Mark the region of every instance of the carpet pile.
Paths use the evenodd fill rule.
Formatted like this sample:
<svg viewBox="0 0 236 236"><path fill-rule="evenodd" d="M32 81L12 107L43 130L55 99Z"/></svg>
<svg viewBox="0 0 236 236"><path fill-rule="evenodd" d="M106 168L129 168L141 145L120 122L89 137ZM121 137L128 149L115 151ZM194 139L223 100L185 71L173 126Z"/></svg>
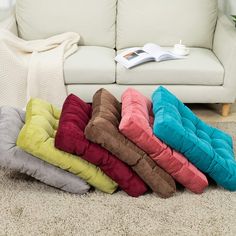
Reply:
<svg viewBox="0 0 236 236"><path fill-rule="evenodd" d="M212 183L208 189L201 195L194 194L186 190L179 186L176 194L171 199L162 199L154 194L147 194L138 198L129 197L123 192L118 192L112 195L105 194L98 191L92 191L85 195L80 196L66 193L47 186L27 176L0 168L0 235L51 235L56 236L73 235L84 236L99 235L103 236L108 235L133 235L137 236L178 235L184 236L195 235L225 235L230 236L236 235L236 194L225 190ZM230 133L234 139L234 144L236 144L236 123L232 122L226 123L213 123L214 126L222 129Z"/></svg>

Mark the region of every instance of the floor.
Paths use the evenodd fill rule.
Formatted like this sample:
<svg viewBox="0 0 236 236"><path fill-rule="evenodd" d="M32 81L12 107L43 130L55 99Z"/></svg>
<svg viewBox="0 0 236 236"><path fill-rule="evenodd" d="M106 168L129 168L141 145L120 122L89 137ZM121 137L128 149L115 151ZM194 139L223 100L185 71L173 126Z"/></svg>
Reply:
<svg viewBox="0 0 236 236"><path fill-rule="evenodd" d="M122 191L112 195L102 193L98 191L93 191L85 195L80 196L66 193L50 187L38 182L27 176L1 169L0 170L0 235L52 236L93 236L91 235L102 236L154 236L158 235L167 236L177 235L184 236L207 236L236 236L236 194L225 190L213 184L202 195L197 195L181 188L177 192L174 197L167 199L162 199L152 194L147 194L136 199L129 197ZM220 106L216 105L206 105L196 104L190 106L193 111L203 119L210 122L229 122L236 121L236 103L233 107L230 115L225 118L219 115ZM228 133L236 134L236 127L229 123Z"/></svg>
<svg viewBox="0 0 236 236"><path fill-rule="evenodd" d="M230 115L227 117L223 117L220 115L221 107L222 107L221 105L205 104L192 104L188 106L194 111L195 115L196 114L202 119L209 122L231 122L235 121L236 123L236 103L232 105L232 106Z"/></svg>

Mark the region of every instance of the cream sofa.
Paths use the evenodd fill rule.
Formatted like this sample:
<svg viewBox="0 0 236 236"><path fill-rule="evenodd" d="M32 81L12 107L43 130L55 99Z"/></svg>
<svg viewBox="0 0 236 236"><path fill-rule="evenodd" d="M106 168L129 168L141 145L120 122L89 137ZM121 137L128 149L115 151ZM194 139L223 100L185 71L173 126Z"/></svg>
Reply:
<svg viewBox="0 0 236 236"><path fill-rule="evenodd" d="M4 27L9 29L20 37L26 40L32 40L47 37L67 31L79 32L81 38L79 50L65 61L64 70L64 78L68 93L74 93L90 103L95 90L103 87L109 90L120 99L120 95L127 87L132 86L149 97L158 85L164 85L179 97L186 103L224 103L224 115L227 115L231 103L235 102L236 92L236 33L233 23L225 16L218 12L217 0L59 0L17 0L15 14L0 24L0 27ZM191 53L187 59L157 63L147 63L128 71L120 65L115 63L114 58L116 54L129 47L142 46L146 43L153 42L167 48L170 48L181 39L191 49ZM19 88L20 97L25 88Z"/></svg>

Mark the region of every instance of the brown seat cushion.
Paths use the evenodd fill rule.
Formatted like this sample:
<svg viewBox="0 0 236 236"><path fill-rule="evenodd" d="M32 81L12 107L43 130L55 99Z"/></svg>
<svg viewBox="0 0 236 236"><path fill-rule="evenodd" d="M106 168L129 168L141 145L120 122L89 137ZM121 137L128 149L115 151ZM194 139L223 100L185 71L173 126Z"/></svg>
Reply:
<svg viewBox="0 0 236 236"><path fill-rule="evenodd" d="M116 98L105 89L99 89L95 94L93 98L93 109L92 118L88 124L85 130L85 134L88 139L93 142L99 144L105 148L121 160L123 161L133 168L133 169L153 191L162 197L171 197L176 190L176 186L174 181L172 177L162 169L144 152L133 143L120 133L118 128L121 118L121 105Z"/></svg>

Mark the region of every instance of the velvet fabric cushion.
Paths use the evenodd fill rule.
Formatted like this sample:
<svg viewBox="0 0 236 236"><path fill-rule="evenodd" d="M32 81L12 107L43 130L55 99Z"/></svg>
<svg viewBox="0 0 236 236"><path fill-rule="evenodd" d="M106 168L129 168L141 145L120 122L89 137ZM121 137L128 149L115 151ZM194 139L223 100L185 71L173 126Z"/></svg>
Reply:
<svg viewBox="0 0 236 236"><path fill-rule="evenodd" d="M0 167L6 168L26 174L33 177L38 180L46 184L68 192L78 194L83 194L87 192L90 188L88 184L77 176L54 166L47 163L25 152L16 146L16 141L19 133L24 124L25 112L8 106L0 107Z"/></svg>
<svg viewBox="0 0 236 236"><path fill-rule="evenodd" d="M117 189L117 184L113 181L107 176L97 167L91 164L77 156L72 155L59 150L54 147L55 136L58 126L60 114L59 110L47 102L40 99L31 99L27 105L26 112L26 120L25 124L19 134L17 141L17 145L25 151L51 164L61 168L70 172L80 177L93 186L102 191L109 193L113 193Z"/></svg>
<svg viewBox="0 0 236 236"><path fill-rule="evenodd" d="M120 123L119 130L128 138L148 154L156 163L170 174L173 178L184 186L188 189L195 193L202 193L208 185L208 181L205 175L202 173L194 166L181 154L177 152L169 147L155 136L152 129L153 121L152 103L148 98L144 96L136 90L132 88L129 88L123 93L122 98L122 118Z"/></svg>
<svg viewBox="0 0 236 236"><path fill-rule="evenodd" d="M116 98L105 89L99 89L95 94L93 98L93 107L92 118L87 126L85 130L86 137L91 141L101 145L112 153L120 159L132 167L133 169L154 192L158 194L162 197L168 197L172 196L176 189L175 183L171 176L156 165L154 161L144 152L140 149L133 143L120 133L118 129L121 116L121 105Z"/></svg>
<svg viewBox="0 0 236 236"><path fill-rule="evenodd" d="M159 87L153 94L152 98L153 100L153 110L155 117L153 129L156 136L173 148L181 153L200 170L206 173L220 185L229 190L236 191L236 162L234 158L233 144L232 137L226 133L207 124L200 119L186 106L175 96L163 87Z"/></svg>
<svg viewBox="0 0 236 236"><path fill-rule="evenodd" d="M91 142L85 137L84 132L86 126L91 118L92 106L86 103L78 97L72 94L67 97L64 103L56 136L55 141L55 146L59 149L68 153L75 154L101 168L101 170L117 183L125 192L131 196L136 197L140 196L146 191L146 187L142 180L136 175L131 168L110 153L99 145Z"/></svg>

